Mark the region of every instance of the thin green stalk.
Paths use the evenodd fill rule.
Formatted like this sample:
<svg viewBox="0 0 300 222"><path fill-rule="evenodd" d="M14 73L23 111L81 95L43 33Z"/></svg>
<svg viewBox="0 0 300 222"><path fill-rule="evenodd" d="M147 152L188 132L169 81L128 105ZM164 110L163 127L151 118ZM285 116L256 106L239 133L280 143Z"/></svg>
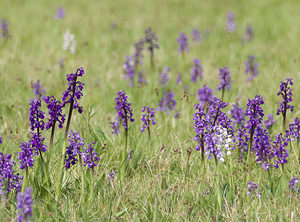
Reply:
<svg viewBox="0 0 300 222"><path fill-rule="evenodd" d="M261 184L262 174L264 170L264 168L260 166L259 172L258 183L259 184Z"/></svg>
<svg viewBox="0 0 300 222"><path fill-rule="evenodd" d="M230 154L230 168L231 182L231 187L232 185L231 189L233 195L235 192L234 178L233 175L233 168L232 157Z"/></svg>
<svg viewBox="0 0 300 222"><path fill-rule="evenodd" d="M41 171L41 175L43 179L46 179L47 184L49 184L50 186L49 181L49 180L47 172L45 168L45 166L42 160L43 159L39 159L39 163L41 167L40 166Z"/></svg>
<svg viewBox="0 0 300 222"><path fill-rule="evenodd" d="M252 143L253 137L250 137L250 140L248 145L247 158L247 163L249 167L250 164L250 156L252 147Z"/></svg>
<svg viewBox="0 0 300 222"><path fill-rule="evenodd" d="M233 189L233 184L234 184L232 169L232 160L231 155L228 159L227 157L225 161L226 161L227 168L228 178L231 178L229 179L230 183L230 188Z"/></svg>
<svg viewBox="0 0 300 222"><path fill-rule="evenodd" d="M274 190L273 183L271 175L271 171L269 168L267 171L268 175L268 179L270 184L270 187L272 195L274 195Z"/></svg>
<svg viewBox="0 0 300 222"><path fill-rule="evenodd" d="M52 148L54 139L55 129L56 121L53 121L51 132L51 135L49 145L49 150Z"/></svg>
<svg viewBox="0 0 300 222"><path fill-rule="evenodd" d="M251 174L247 173L246 182L246 187L248 187L248 183L250 182L250 175ZM247 200L250 204L251 196L251 195L247 195Z"/></svg>
<svg viewBox="0 0 300 222"><path fill-rule="evenodd" d="M66 149L66 135L65 138L63 145L62 154L63 154L61 158L61 160L58 177L56 184L56 189L55 196L57 200L58 200L58 199L60 195L60 186L62 182L63 174L64 167L65 155L64 156Z"/></svg>
<svg viewBox="0 0 300 222"><path fill-rule="evenodd" d="M25 176L24 183L22 187L21 192L24 192L25 188L28 186L29 176L29 172L28 167L25 167Z"/></svg>
<svg viewBox="0 0 300 222"><path fill-rule="evenodd" d="M283 116L283 124L282 128L283 134L285 133L286 121L286 113L284 113Z"/></svg>
<svg viewBox="0 0 300 222"><path fill-rule="evenodd" d="M38 149L38 153L39 152L41 158L40 158L43 165L45 162L43 158L42 153L40 149Z"/></svg>
<svg viewBox="0 0 300 222"><path fill-rule="evenodd" d="M55 127L56 121L54 121L52 127L51 131L51 135L49 144L47 156L46 167L46 171L49 172L49 167L51 156L53 143L54 139Z"/></svg>
<svg viewBox="0 0 300 222"><path fill-rule="evenodd" d="M239 145L237 149L238 149L238 161L241 161L239 160L243 158L239 158L241 157L241 147Z"/></svg>
<svg viewBox="0 0 300 222"><path fill-rule="evenodd" d="M215 156L216 170L216 193L218 205L219 210L223 209L222 208L222 196L221 187L220 176L219 172L220 170L218 166L218 163L216 158Z"/></svg>
<svg viewBox="0 0 300 222"><path fill-rule="evenodd" d="M90 181L90 189L89 200L92 201L93 201L94 193L94 171L93 170L95 169L92 169L92 179Z"/></svg>
<svg viewBox="0 0 300 222"><path fill-rule="evenodd" d="M151 138L151 134L150 127L151 123L149 119L151 114L150 112L150 108L148 106L147 111L147 119L148 117L147 122L148 127L147 128L149 140L149 142Z"/></svg>
<svg viewBox="0 0 300 222"><path fill-rule="evenodd" d="M188 183L189 185L189 179L188 181L189 175L189 166L190 168L189 163L189 156L188 158L186 168L185 179L185 183Z"/></svg>
<svg viewBox="0 0 300 222"><path fill-rule="evenodd" d="M69 109L68 118L65 131L65 135L66 137L69 130L71 119L73 110L74 100L75 91L75 87L73 86L72 94L72 98L71 100Z"/></svg>
<svg viewBox="0 0 300 222"><path fill-rule="evenodd" d="M125 129L125 147L122 154L121 166L120 173L120 181L123 182L125 177L126 163L127 146L128 144L128 130Z"/></svg>
<svg viewBox="0 0 300 222"><path fill-rule="evenodd" d="M281 178L280 176L281 182L281 188L280 192L281 190L280 194L281 196L283 189L284 191L284 182L286 179L286 174L287 176L286 169L285 167L284 169L284 164L282 164L281 173Z"/></svg>
<svg viewBox="0 0 300 222"><path fill-rule="evenodd" d="M187 151L187 162L186 171L185 178L185 182L186 184L187 182L189 187L189 178L190 170L189 172L190 168L190 159L192 151L192 150L191 146Z"/></svg>
<svg viewBox="0 0 300 222"><path fill-rule="evenodd" d="M155 67L154 60L154 55L151 54L150 57L150 64L152 69L156 68Z"/></svg>
<svg viewBox="0 0 300 222"><path fill-rule="evenodd" d="M79 159L81 171L82 180L81 183L81 196L80 201L82 201L85 196L85 175L83 166L82 161L81 155L79 155Z"/></svg>
<svg viewBox="0 0 300 222"><path fill-rule="evenodd" d="M225 85L222 89L221 99L224 103L224 99L225 89Z"/></svg>
<svg viewBox="0 0 300 222"><path fill-rule="evenodd" d="M252 147L253 138L256 127L256 126L252 124L250 132L250 138L248 146L248 150L247 161L249 167L250 161L250 155ZM256 116L256 112L254 109L254 113L253 116Z"/></svg>
<svg viewBox="0 0 300 222"><path fill-rule="evenodd" d="M204 176L205 172L205 159L203 158L201 158L201 171L203 174Z"/></svg>
<svg viewBox="0 0 300 222"><path fill-rule="evenodd" d="M56 191L55 193L57 201L60 195L60 185L61 185L64 173L64 166L65 156L67 140L67 134L69 130L72 114L74 102L75 89L74 85L72 91L72 96L70 104L68 118L65 131L65 136L62 151L61 161L59 170L58 179L56 185ZM76 83L76 80L75 81Z"/></svg>
<svg viewBox="0 0 300 222"><path fill-rule="evenodd" d="M298 152L298 162L300 166L300 144L299 146L300 142L300 138L298 136L296 143L296 149Z"/></svg>
<svg viewBox="0 0 300 222"><path fill-rule="evenodd" d="M283 115L283 127L282 125L283 135L285 131L286 121L287 106L287 103L288 102L284 101L284 105L282 113ZM287 98L287 95L285 90L284 93L283 98Z"/></svg>
<svg viewBox="0 0 300 222"><path fill-rule="evenodd" d="M295 157L297 158L298 154L298 151L296 150L297 146L295 149L293 142L294 141L290 141L290 144L289 142L291 152L290 153L293 151Z"/></svg>
<svg viewBox="0 0 300 222"><path fill-rule="evenodd" d="M125 151L123 155L124 161L126 158L127 149L128 143L128 130L125 130Z"/></svg>
<svg viewBox="0 0 300 222"><path fill-rule="evenodd" d="M185 61L185 52L183 50L181 54L182 56L182 69Z"/></svg>
<svg viewBox="0 0 300 222"><path fill-rule="evenodd" d="M205 157L204 142L204 136L205 135L201 134L201 142L202 140L201 145L202 143L201 150L201 167L203 171L203 175L205 171Z"/></svg>
<svg viewBox="0 0 300 222"><path fill-rule="evenodd" d="M42 159L39 159L40 170L41 174L40 175L42 179L42 181L45 181L46 183L46 190L49 190L50 186L51 188L50 177L49 172L47 171L45 163L43 163ZM48 199L50 196L49 197L49 193L48 191L46 195Z"/></svg>
<svg viewBox="0 0 300 222"><path fill-rule="evenodd" d="M148 128L147 126L148 134L148 140L149 142L151 138L150 127L150 121L148 119Z"/></svg>

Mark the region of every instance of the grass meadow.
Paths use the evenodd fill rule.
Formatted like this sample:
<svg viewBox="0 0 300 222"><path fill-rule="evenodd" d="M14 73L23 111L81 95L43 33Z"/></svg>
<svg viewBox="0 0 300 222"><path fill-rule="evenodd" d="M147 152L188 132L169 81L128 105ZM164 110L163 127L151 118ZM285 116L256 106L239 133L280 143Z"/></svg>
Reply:
<svg viewBox="0 0 300 222"><path fill-rule="evenodd" d="M0 38L0 135L3 139L0 152L13 155L15 172L26 177L25 171L20 169L18 158L21 142L29 141L31 137L29 115L30 99L35 97L32 84L39 80L48 95L60 99L68 85L66 74L76 72L77 68L83 67L85 73L80 79L84 84L83 95L79 102L83 107L83 114L73 111L70 129L80 133L86 144L96 142L94 146L100 157L99 165L95 166L94 173L86 167L80 167L79 163L67 169L61 170L62 150L65 145L65 128L56 127L53 145L44 155L49 163L49 169L45 172L37 154L26 181L23 185L33 188L33 200L32 221L300 221L300 192L289 189L289 181L294 177L299 177L299 143L290 140L287 148L289 155L284 167L264 169L256 161L255 152L239 160L236 148L224 162L205 159L205 167L202 167L201 153L195 149L196 145L193 116L195 112L194 105L199 103L197 92L205 84L214 91L214 95L221 99L221 91L216 90L219 84L219 68L227 66L232 82L231 89L225 91L223 101L229 104L223 111L228 115L233 103L237 103L245 110L248 100L260 95L264 97L264 122L268 114L273 114L276 121L269 134L273 141L278 133L282 133L282 115L275 115L282 98L277 95L281 82L288 78L293 78L293 112L287 111L286 126L300 116L300 13L300 3L296 0L287 1L273 0L250 1L228 0L189 1L185 0L143 1L133 0L91 1L11 1L1 0L0 17L8 21L10 38ZM138 66L148 84L138 84L136 75L132 88L124 77L123 66L126 56L135 54L134 43L145 36L145 31L149 26L157 34L159 48L154 51L154 68L150 63L150 54L145 44L143 52L143 64ZM110 122L116 120L115 99L119 89L127 93L135 121L128 123L128 147L124 157L124 130L121 124L119 135L113 135ZM156 111L156 124L152 126L150 140L146 131L142 132L141 110L144 105L157 108L164 91L174 92L177 107L169 113ZM15 221L17 216L16 205L16 191L0 196L0 221ZM254 55L260 73L251 81L246 81L245 64L249 55ZM203 69L202 81L191 82L191 72L195 58L200 58ZM74 53L63 49L64 35L68 29L73 34L76 44ZM183 55L177 51L179 32L184 32L188 38L189 51ZM229 12L233 12L236 25L234 33L226 31L226 19ZM250 181L257 183L260 197L248 195L248 185ZM247 24L252 25L254 35L251 41L242 41ZM163 87L160 82L161 74L165 67L170 67L167 83ZM192 41L192 29L198 29L201 34L201 41ZM66 13L60 20L55 18L58 7L62 7ZM42 134L48 147L51 132L44 130ZM176 83L177 73L182 73L181 85ZM68 103L63 109L67 119L69 108ZM47 113L47 107L43 101L41 110ZM116 171L114 179L109 177L110 173ZM64 176L59 183L60 171ZM178 111L180 118L174 118Z"/></svg>

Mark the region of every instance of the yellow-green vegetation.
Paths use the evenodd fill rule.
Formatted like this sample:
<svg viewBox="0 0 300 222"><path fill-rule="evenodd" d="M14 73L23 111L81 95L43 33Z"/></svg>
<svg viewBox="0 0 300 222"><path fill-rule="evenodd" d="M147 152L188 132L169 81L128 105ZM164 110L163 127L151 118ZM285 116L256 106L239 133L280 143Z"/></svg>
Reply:
<svg viewBox="0 0 300 222"><path fill-rule="evenodd" d="M37 155L33 168L29 169L30 178L28 183L33 189L33 221L296 221L300 221L299 192L290 192L288 184L292 177L300 177L297 142L291 142L287 148L289 152L288 163L277 169L272 167L269 173L258 165L253 152L249 162L237 158L237 151L233 149L230 164L219 162L217 169L214 159L205 161L205 171L201 167L201 154L193 148L198 144L192 139L196 134L193 127L194 104L198 103L197 90L205 84L214 90L216 96L221 97L221 92L217 91L219 68L226 66L230 70L233 83L230 91L226 91L224 99L229 105L225 110L228 114L232 104L239 100L239 105L245 109L248 99L253 99L257 95L263 96L265 103L263 107L265 116L272 113L277 121L271 132L271 138L282 131L282 116L277 116L276 111L281 100L277 95L281 81L293 77L294 111L287 114L287 125L300 115L300 13L300 5L298 1L263 0L259 1L221 0L200 1L194 0L157 0L145 1L133 0L45 1L30 0L26 1L9 1L1 0L0 16L10 23L11 39L0 38L0 135L3 139L0 152L12 154L16 163L15 170L25 176L25 171L19 169L18 158L20 142L29 140L31 136L28 115L30 98L34 97L32 84L39 79L47 94L60 99L67 86L66 74L75 72L77 68L84 67L85 73L82 79L85 85L80 103L83 107L83 113L73 112L70 130L76 130L87 144L96 141L95 147L101 158L93 176L86 168L84 189L82 189L82 170L78 164L65 171L58 199L55 195L64 140L64 129L56 129L49 168L49 181L42 177ZM145 31L149 26L158 36L159 49L155 51L155 68L151 68L149 53L145 47L142 69L148 85L129 86L129 80L124 80L123 66L126 56L134 54L134 43L145 36ZM133 150L132 159L127 161L125 178L120 180L119 173L109 182L109 173L120 170L121 164L120 160L124 147L123 129L120 135L113 135L110 122L115 120L115 97L119 90L125 91L132 106L134 122L129 122L128 141L128 151ZM157 124L152 127L150 142L146 131L142 133L141 111L143 106L157 107L164 91L169 89L175 93L176 109L181 114L179 119L174 118L175 110L169 114L157 112L156 117ZM16 193L0 197L0 221L14 221L16 217ZM246 82L245 65L249 55L254 55L259 65L259 74L252 81ZM194 58L202 59L203 79L194 83L189 79ZM189 40L189 51L183 59L177 51L178 45L176 39L180 32L186 33ZM64 34L68 29L73 34L77 44L74 54L63 50ZM261 198L252 197L247 194L248 181L258 182ZM226 16L233 11L237 29L232 33L226 32ZM169 81L163 89L158 79L164 67L170 67ZM252 25L254 33L252 41L241 42L248 23ZM198 42L192 42L192 31L195 27L201 31L202 39ZM65 16L61 19L55 19L57 7L65 8ZM182 72L182 85L176 85L176 76ZM49 146L50 132L44 131L45 143ZM60 66L59 62L63 57L64 65ZM43 103L42 110L46 112L47 107ZM67 106L64 111L67 116Z"/></svg>

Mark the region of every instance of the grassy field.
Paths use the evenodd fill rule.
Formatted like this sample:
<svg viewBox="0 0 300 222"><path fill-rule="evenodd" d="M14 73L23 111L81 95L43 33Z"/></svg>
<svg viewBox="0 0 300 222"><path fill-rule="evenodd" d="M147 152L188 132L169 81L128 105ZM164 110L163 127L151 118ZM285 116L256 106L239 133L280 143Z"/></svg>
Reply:
<svg viewBox="0 0 300 222"><path fill-rule="evenodd" d="M64 129L56 129L54 143L51 149L48 184L42 175L37 155L33 167L29 169L29 184L33 189L33 221L40 221L296 221L300 220L299 192L290 192L288 184L292 177L299 177L299 168L297 142L290 142L288 148L290 155L284 168L265 170L256 163L254 153L249 164L238 160L236 150L232 151L231 159L232 173L228 164L219 162L217 167L214 160L206 160L205 171L201 167L201 154L193 148L198 144L192 139L196 134L193 126L194 104L198 103L197 90L205 84L214 90L216 96L221 97L221 93L217 89L219 68L226 66L231 71L232 85L231 90L225 92L224 102L229 104L225 110L226 114L238 99L241 107L246 108L247 100L259 95L263 96L265 103L263 107L265 116L272 113L277 121L271 132L272 139L282 131L282 116L276 116L276 110L281 99L277 94L281 81L293 77L293 98L294 112L288 112L287 124L300 116L300 53L300 4L297 0L291 1L268 0L256 1L213 0L205 1L163 0L141 1L135 0L91 1L9 1L1 0L0 16L10 23L9 30L12 39L0 38L0 137L4 137L0 149L3 154L11 153L16 163L15 170L25 176L25 171L18 168L18 154L21 141L28 141L31 136L28 111L30 100L35 96L31 85L39 79L47 94L60 99L67 86L66 74L75 72L77 68L83 67L86 73L81 80L85 83L81 102L83 113L73 112L70 129L80 132L86 144L96 141L95 147L100 156L99 166L95 166L95 174L84 168L84 184L81 167L77 164L65 171L59 197L55 195L64 138ZM157 35L159 47L155 52L155 68L150 67L150 56L145 46L143 64L140 68L149 84L129 86L129 81L124 79L123 66L126 56L134 54L134 43L145 36L145 30L150 26ZM120 179L121 156L124 149L124 132L117 136L113 135L110 123L115 117L115 97L119 90L125 91L132 106L134 122L129 123L128 142L128 151L133 150L132 159L126 161L126 178ZM142 133L141 110L143 106L157 107L165 89L174 92L177 103L175 110L170 113L156 112L157 124L151 128L152 137L149 142L147 132ZM0 221L14 221L16 217L16 193L12 192L6 197L0 197ZM249 55L254 55L259 65L259 76L246 83L245 64ZM194 58L202 60L203 80L191 83L190 74ZM179 31L188 34L189 51L184 58L177 52ZM76 45L75 54L63 50L64 34L68 29L74 34ZM247 193L248 181L258 182L261 198L252 198ZM237 29L232 33L226 32L226 18L229 11L234 13ZM251 24L255 33L251 42L241 42L247 24ZM159 81L163 67L170 67L169 81L163 88ZM203 38L198 42L191 41L194 28L200 29ZM54 17L58 7L64 7L65 17L58 20ZM50 130L44 132L45 144L49 146ZM109 173L118 171L113 182L108 182ZM181 85L176 84L176 78L179 72L183 73ZM179 119L173 118L177 110L181 114ZM58 63L64 57L64 68ZM47 113L47 108L43 102L42 110ZM68 115L68 106L63 112Z"/></svg>

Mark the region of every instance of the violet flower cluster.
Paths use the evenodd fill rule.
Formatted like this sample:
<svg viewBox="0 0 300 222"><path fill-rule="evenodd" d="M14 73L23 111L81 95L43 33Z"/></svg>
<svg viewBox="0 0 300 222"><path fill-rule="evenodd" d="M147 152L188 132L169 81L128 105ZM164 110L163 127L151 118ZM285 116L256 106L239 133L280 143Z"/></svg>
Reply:
<svg viewBox="0 0 300 222"><path fill-rule="evenodd" d="M255 150L256 154L256 160L260 165L260 167L262 167L267 170L270 168L272 159L273 159L274 155L273 149L272 146L272 141L270 137L269 132L265 129L264 129L259 126L256 130L254 136L254 142L253 149Z"/></svg>
<svg viewBox="0 0 300 222"><path fill-rule="evenodd" d="M114 183L115 177L115 175L119 172L117 171L112 171L114 172L110 172L108 176L108 183L112 185Z"/></svg>
<svg viewBox="0 0 300 222"><path fill-rule="evenodd" d="M261 125L263 116L264 116L264 112L262 108L261 107L262 104L264 104L264 98L258 95L256 95L256 97L252 100L248 99L247 107L244 115L249 117L248 121L247 121L245 126L247 130L247 132L250 137L249 136L250 142L250 148L251 148L253 140L253 138L256 128Z"/></svg>
<svg viewBox="0 0 300 222"><path fill-rule="evenodd" d="M154 48L159 49L159 46L157 42L158 42L158 39L155 33L153 32L152 31L151 27L149 27L145 32L145 43L149 45L148 46L147 48L150 52L151 57L155 56L154 55Z"/></svg>
<svg viewBox="0 0 300 222"><path fill-rule="evenodd" d="M142 113L141 119L143 123L143 125L141 129L141 132L143 132L146 130L144 129L150 130L150 126L152 122L152 125L155 125L156 124L155 115L155 108L151 108L148 106L144 106L142 109L143 115Z"/></svg>
<svg viewBox="0 0 300 222"><path fill-rule="evenodd" d="M66 170L67 168L68 170L71 166L76 164L78 160L76 155L80 156L85 148L85 145L83 141L85 139L81 138L80 137L79 132L74 131L70 131L69 133L68 131L68 138L69 146L66 147L65 159L64 161Z"/></svg>
<svg viewBox="0 0 300 222"><path fill-rule="evenodd" d="M245 116L249 116L248 127L249 128L252 126L257 126L260 124L261 124L264 113L262 108L261 105L264 104L264 98L257 94L253 100L248 99L247 108L245 112Z"/></svg>
<svg viewBox="0 0 300 222"><path fill-rule="evenodd" d="M195 113L193 118L194 122L194 128L197 135L193 138L199 144L195 147L197 151L201 150L203 156L204 151L209 159L215 158L215 160L219 159L222 163L225 158L225 154L230 156L231 142L232 142L231 137L233 132L231 120L227 116L222 110L228 105L215 97L213 103L207 107L207 112L204 111L204 107L200 104L195 105Z"/></svg>
<svg viewBox="0 0 300 222"><path fill-rule="evenodd" d="M192 67L191 74L191 80L192 82L196 82L197 80L198 77L201 81L203 76L202 75L203 69L201 64L201 60L195 59L194 60L194 66Z"/></svg>
<svg viewBox="0 0 300 222"><path fill-rule="evenodd" d="M45 138L41 136L41 132L45 127L44 119L45 117L44 113L40 109L41 105L41 101L39 97L35 99L32 99L30 103L29 116L31 131L32 136L28 143L22 141L20 146L21 152L18 152L18 158L20 166L20 169L27 169L33 166L34 158L35 155L41 155L41 158L43 162L42 153L43 152L47 151L47 146L43 143L45 139Z"/></svg>
<svg viewBox="0 0 300 222"><path fill-rule="evenodd" d="M276 114L280 116L280 112L283 116L285 120L286 116L286 114L289 109L292 113L295 107L289 104L293 101L292 96L293 96L292 91L293 90L291 87L293 84L292 78L288 78L283 82L281 82L280 89L277 94L278 96L282 96L282 101L279 105L279 107Z"/></svg>
<svg viewBox="0 0 300 222"><path fill-rule="evenodd" d="M39 134L39 130L43 130L45 126L44 120L45 116L45 113L40 110L41 106L41 102L40 98L35 98L37 99L31 99L29 113L30 126L32 131L33 131L36 129Z"/></svg>
<svg viewBox="0 0 300 222"><path fill-rule="evenodd" d="M169 79L168 75L171 70L169 67L165 67L163 71L160 75L160 82L162 85L163 88L167 83Z"/></svg>
<svg viewBox="0 0 300 222"><path fill-rule="evenodd" d="M23 193L19 192L17 196L17 220L18 222L27 221L31 221L32 217L33 202L32 193L33 191L31 187L28 188L27 187Z"/></svg>
<svg viewBox="0 0 300 222"><path fill-rule="evenodd" d="M275 164L274 167L277 168L278 168L281 163L282 168L286 162L287 164L288 160L287 159L289 155L288 151L286 147L288 146L289 140L288 135L286 134L284 135L283 136L281 132L280 134L276 135L276 139L273 143L274 151L274 153L277 158L277 160L275 160Z"/></svg>
<svg viewBox="0 0 300 222"><path fill-rule="evenodd" d="M133 57L127 56L123 66L123 70L125 74L125 78L128 78L130 81L129 86L132 87L134 82L135 70L134 63L135 63L133 59L131 58Z"/></svg>
<svg viewBox="0 0 300 222"><path fill-rule="evenodd" d="M236 127L234 129L235 133L233 137L233 148L231 149L237 149L238 151L238 158L242 158L242 157L244 153L247 149L247 142L248 140L247 131L245 127L245 120L244 109L238 106L238 104L233 104L233 106L230 110L231 119L232 119L234 127Z"/></svg>
<svg viewBox="0 0 300 222"><path fill-rule="evenodd" d="M270 114L266 116L268 118L264 121L266 129L270 129L276 122L276 120L274 119L272 114Z"/></svg>
<svg viewBox="0 0 300 222"><path fill-rule="evenodd" d="M234 144L233 149L237 149L238 151L238 158L242 159L243 155L247 150L248 140L249 140L247 132L247 129L246 129L244 124L241 125L241 126L237 128L234 136L233 139Z"/></svg>
<svg viewBox="0 0 300 222"><path fill-rule="evenodd" d="M204 84L202 88L198 90L198 100L200 105L203 106L209 105L213 103L215 95L214 97L213 93L214 91Z"/></svg>
<svg viewBox="0 0 300 222"><path fill-rule="evenodd" d="M250 56L249 54L248 59L245 64L245 75L250 74L250 75L246 80L246 81L253 80L259 73L258 68L259 64L256 62L255 61L255 56L251 55Z"/></svg>
<svg viewBox="0 0 300 222"><path fill-rule="evenodd" d="M33 90L34 90L34 94L39 97L43 97L46 93L44 88L40 85L40 81L38 78L37 82L32 84Z"/></svg>
<svg viewBox="0 0 300 222"><path fill-rule="evenodd" d="M206 130L207 124L205 113L203 106L199 104L195 105L194 104L195 113L193 117L194 123L194 129L196 133L196 135L194 138L194 140L198 142L197 146L194 148L198 151L202 148L204 148L204 134Z"/></svg>
<svg viewBox="0 0 300 222"><path fill-rule="evenodd" d="M224 90L225 88L229 90L230 90L232 81L230 77L230 71L226 68L228 67L223 67L225 68L219 68L219 79L221 80L220 84L219 84L217 89L220 90Z"/></svg>
<svg viewBox="0 0 300 222"><path fill-rule="evenodd" d="M231 120L223 111L223 109L227 107L229 105L221 100L216 97L214 97L212 102L210 106L208 108L206 115L206 120L209 122L207 123L213 127L220 126L227 129L227 131L231 133L233 131L232 128L232 124Z"/></svg>
<svg viewBox="0 0 300 222"><path fill-rule="evenodd" d="M31 146L31 142L26 143L22 142L21 141L20 149L21 147L21 152L18 152L18 157L20 166L20 170L21 169L29 168L33 166L34 158L34 154L33 150Z"/></svg>
<svg viewBox="0 0 300 222"><path fill-rule="evenodd" d="M144 45L144 41L145 40L141 39L139 41L134 44L135 49L135 53L134 53L133 57L135 68L139 67L138 66L138 65L142 65L143 62L142 61L143 56L142 52L143 54Z"/></svg>
<svg viewBox="0 0 300 222"><path fill-rule="evenodd" d="M41 137L41 134L35 133L32 132L32 136L30 141L29 142L31 145L33 152L35 151L35 155L38 155L42 152L46 152L47 150L47 145L46 145L43 143L45 139L44 137Z"/></svg>
<svg viewBox="0 0 300 222"><path fill-rule="evenodd" d="M247 24L246 27L245 32L243 36L242 40L243 44L245 41L251 42L249 41L252 41L254 33L252 26L249 24Z"/></svg>
<svg viewBox="0 0 300 222"><path fill-rule="evenodd" d="M116 120L111 122L110 122L112 130L112 134L117 135L120 133L120 129L119 131L120 125L120 120L118 115L116 115Z"/></svg>
<svg viewBox="0 0 300 222"><path fill-rule="evenodd" d="M57 9L56 17L54 17L58 20L64 18L65 14L65 12L64 8L60 7Z"/></svg>
<svg viewBox="0 0 300 222"><path fill-rule="evenodd" d="M164 93L164 94L160 101L158 105L158 109L160 112L164 112L165 111L169 114L171 111L175 109L176 105L176 100L174 99L174 95L175 96L173 92L167 91L162 92Z"/></svg>
<svg viewBox="0 0 300 222"><path fill-rule="evenodd" d="M300 138L300 120L297 116L294 121L295 122L292 122L289 126L289 134L292 139L293 140L297 139L297 140L299 144Z"/></svg>
<svg viewBox="0 0 300 222"><path fill-rule="evenodd" d="M88 148L85 149L83 153L82 152L84 162L84 166L88 165L88 166L94 173L94 167L99 165L100 158L98 153L97 153L93 147L93 145L96 143L94 142L92 143L90 143Z"/></svg>
<svg viewBox="0 0 300 222"><path fill-rule="evenodd" d="M134 84L134 77L138 70L138 66L142 64L144 44L144 40L142 39L139 40L139 41L134 44L135 50L135 52L133 56L127 56L125 61L123 65L123 70L125 75L125 79L127 79L127 77L130 81L129 85L131 88ZM144 79L141 72L138 73L139 80L139 84L140 82L142 84L144 81Z"/></svg>
<svg viewBox="0 0 300 222"><path fill-rule="evenodd" d="M1 31L0 38L12 39L11 38L11 36L9 32L9 26L10 24L4 19L2 19L1 22Z"/></svg>
<svg viewBox="0 0 300 222"><path fill-rule="evenodd" d="M220 151L215 148L215 144L213 139L214 137L210 132L212 131L207 122L205 119L206 117L204 113L203 108L202 106L195 105L196 112L193 119L194 121L194 127L196 134L196 135L193 139L198 143L195 148L198 152L199 151L201 150L202 156L202 161L204 157L204 154L207 155L208 159L212 159L213 155L215 158L220 157L219 152Z"/></svg>
<svg viewBox="0 0 300 222"><path fill-rule="evenodd" d="M291 192L293 192L297 193L299 189L298 189L297 185L299 182L299 181L298 177L291 177L293 178L289 181L288 186L289 184L289 191Z"/></svg>
<svg viewBox="0 0 300 222"><path fill-rule="evenodd" d="M179 38L178 36L177 41L179 45L178 49L178 53L182 53L187 52L185 53L189 52L188 42L188 38L185 33L181 32L179 34Z"/></svg>
<svg viewBox="0 0 300 222"><path fill-rule="evenodd" d="M131 160L133 156L133 150L131 150L128 155L127 161Z"/></svg>
<svg viewBox="0 0 300 222"><path fill-rule="evenodd" d="M42 143L45 139L45 138L41 136L41 130L45 129L45 124L44 120L45 116L45 113L40 110L41 106L41 102L40 98L35 98L37 99L32 99L30 104L29 115L30 125L32 132L32 136L30 141L29 142L31 145L32 150L35 151L35 154L38 155L47 150L47 146ZM29 155L30 151L28 151ZM36 130L36 132L33 131Z"/></svg>
<svg viewBox="0 0 300 222"><path fill-rule="evenodd" d="M236 28L236 23L235 21L233 12L229 12L227 15L226 24L226 28L228 32L234 32Z"/></svg>
<svg viewBox="0 0 300 222"><path fill-rule="evenodd" d="M68 132L68 138L69 146L65 148L67 149L65 155L65 168L68 169L73 165L75 165L78 161L77 157L78 158L80 159L80 164L82 164L81 159L81 157L84 163L84 166L88 166L92 171L94 174L94 167L99 165L100 158L98 153L95 150L94 146L95 142L89 144L88 148L85 147L85 143L83 141L84 139L80 137L80 133L72 130L72 131Z"/></svg>
<svg viewBox="0 0 300 222"><path fill-rule="evenodd" d="M262 197L261 196L261 193L258 188L258 183L252 182L248 182L248 195L251 195L252 198L256 196L258 198Z"/></svg>
<svg viewBox="0 0 300 222"><path fill-rule="evenodd" d="M131 102L130 104L127 100L127 96L124 91L120 91L117 93L117 97L115 98L116 108L115 106L116 112L116 122L121 121L122 121L122 125L123 125L126 132L128 129L128 121L129 119L132 123L134 121L131 106Z"/></svg>
<svg viewBox="0 0 300 222"><path fill-rule="evenodd" d="M197 29L193 29L192 32L192 40L196 42L200 41L201 39L201 35L199 30Z"/></svg>
<svg viewBox="0 0 300 222"><path fill-rule="evenodd" d="M12 159L12 155L10 154L4 154L0 151L0 195L5 195L10 192L14 190L17 192L21 190L22 186L22 184L23 176L20 176L18 172L17 174L14 169L15 163Z"/></svg>
<svg viewBox="0 0 300 222"><path fill-rule="evenodd" d="M65 121L65 114L62 114L63 103L62 103L54 97L52 96L47 96L44 100L47 105L48 111L49 111L48 116L48 121L46 124L46 129L49 130L50 128L55 126L56 122L59 124L59 128L62 128Z"/></svg>
<svg viewBox="0 0 300 222"><path fill-rule="evenodd" d="M67 89L63 94L62 100L64 106L69 103L71 104L72 108L77 109L79 113L82 113L83 109L82 105L81 107L78 101L83 95L82 91L83 89L84 83L78 81L78 77L80 77L84 75L85 73L83 68L82 67L77 69L76 73L73 73L67 74L68 87Z"/></svg>
<svg viewBox="0 0 300 222"><path fill-rule="evenodd" d="M182 83L182 73L178 73L178 74L176 78L176 83L177 85L181 85Z"/></svg>
<svg viewBox="0 0 300 222"><path fill-rule="evenodd" d="M233 120L233 122L236 126L236 128L237 128L243 124L244 124L245 119L244 112L243 108L239 107L238 104L234 104L231 106L234 106L230 109L230 113Z"/></svg>

